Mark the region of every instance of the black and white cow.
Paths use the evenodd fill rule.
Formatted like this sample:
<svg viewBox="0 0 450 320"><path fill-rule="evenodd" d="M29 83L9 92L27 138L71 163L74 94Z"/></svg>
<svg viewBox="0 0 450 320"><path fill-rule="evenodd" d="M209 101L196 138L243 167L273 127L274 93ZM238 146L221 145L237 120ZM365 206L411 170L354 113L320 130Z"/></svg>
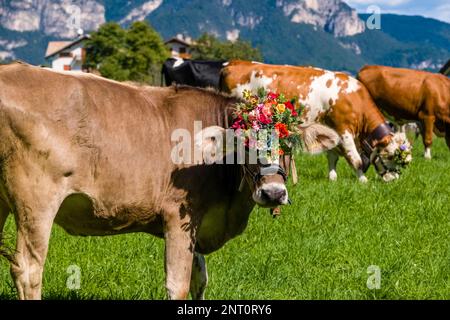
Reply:
<svg viewBox="0 0 450 320"><path fill-rule="evenodd" d="M220 73L226 61L189 60L178 58L169 58L163 65L162 73L164 77L166 86L170 86L173 83L205 88L208 87L219 88L220 77Z"/></svg>

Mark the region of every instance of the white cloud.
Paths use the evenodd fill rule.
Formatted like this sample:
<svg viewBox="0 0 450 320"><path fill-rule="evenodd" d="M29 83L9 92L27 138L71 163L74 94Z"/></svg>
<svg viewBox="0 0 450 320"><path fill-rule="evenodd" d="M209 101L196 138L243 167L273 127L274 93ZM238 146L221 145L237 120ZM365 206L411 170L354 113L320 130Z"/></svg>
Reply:
<svg viewBox="0 0 450 320"><path fill-rule="evenodd" d="M450 23L450 2L449 4L445 4L436 8L437 9L432 10L429 12L424 13L425 16L427 16L435 18Z"/></svg>

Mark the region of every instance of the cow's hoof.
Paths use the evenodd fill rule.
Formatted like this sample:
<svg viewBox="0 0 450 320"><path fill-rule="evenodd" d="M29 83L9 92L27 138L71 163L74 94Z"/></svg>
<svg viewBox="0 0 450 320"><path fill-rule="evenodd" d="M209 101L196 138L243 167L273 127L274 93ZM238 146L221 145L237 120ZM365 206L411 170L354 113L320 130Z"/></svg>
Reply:
<svg viewBox="0 0 450 320"><path fill-rule="evenodd" d="M334 171L333 171L329 173L329 180L332 181L336 181L337 179L337 173Z"/></svg>
<svg viewBox="0 0 450 320"><path fill-rule="evenodd" d="M363 176L359 177L359 182L362 183L368 183L368 181L367 177Z"/></svg>
<svg viewBox="0 0 450 320"><path fill-rule="evenodd" d="M424 158L427 160L431 160L432 158L431 153L431 149L427 148L426 150L425 148Z"/></svg>
<svg viewBox="0 0 450 320"><path fill-rule="evenodd" d="M383 178L383 181L388 182L395 180L399 178L399 174L397 173L387 172L389 173L384 174L382 178Z"/></svg>

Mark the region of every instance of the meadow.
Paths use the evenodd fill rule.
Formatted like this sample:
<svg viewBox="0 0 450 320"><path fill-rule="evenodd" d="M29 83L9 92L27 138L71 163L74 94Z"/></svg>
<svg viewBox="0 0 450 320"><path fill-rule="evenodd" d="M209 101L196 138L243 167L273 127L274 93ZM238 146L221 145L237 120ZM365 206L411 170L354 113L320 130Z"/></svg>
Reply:
<svg viewBox="0 0 450 320"><path fill-rule="evenodd" d="M231 241L219 251L207 256L209 283L206 293L206 299L450 299L450 153L443 139L436 139L433 148L433 160L427 161L422 156L424 150L419 140L414 145L414 161L398 181L387 184L378 179L372 167L368 173L369 183L365 185L358 182L343 158L338 165L338 182L328 182L326 161L325 155L296 157L300 180L297 186L288 186L293 204L284 208L280 217L274 220L267 209L255 209L243 235ZM163 240L144 234L137 234L108 237L71 237L59 227L54 225L44 274L43 299L165 299L163 249ZM0 261L0 299L15 299L16 295L6 260ZM79 266L81 273L81 285L79 290L69 290L66 285L71 265ZM373 275L368 268L373 265L380 269L380 289L368 289L367 280ZM11 215L5 229L8 244L13 246L15 229Z"/></svg>

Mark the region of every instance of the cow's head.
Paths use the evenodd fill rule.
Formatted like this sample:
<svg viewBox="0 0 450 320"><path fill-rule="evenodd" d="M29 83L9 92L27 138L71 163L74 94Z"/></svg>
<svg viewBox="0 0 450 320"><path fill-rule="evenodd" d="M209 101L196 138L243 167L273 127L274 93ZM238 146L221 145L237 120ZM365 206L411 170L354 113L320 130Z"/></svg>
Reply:
<svg viewBox="0 0 450 320"><path fill-rule="evenodd" d="M397 132L388 134L377 142L370 156L370 162L373 163L377 173L381 176L384 181L388 182L399 178L401 169L407 166L412 160L412 156L411 151L412 147L404 132Z"/></svg>
<svg viewBox="0 0 450 320"><path fill-rule="evenodd" d="M286 155L280 157L279 161L275 161L269 164L259 160L255 163L245 163L241 165L243 170L245 182L248 184L252 192L252 198L259 206L269 208L274 208L280 205L288 204L289 199L286 184L287 176L289 171L290 157ZM206 164L220 163L224 163L223 159L228 156L224 141L226 141L226 129L217 126L214 126L203 129L196 137L196 147L203 153L203 159ZM339 141L339 135L333 130L320 124L314 124L301 129L302 133L302 141L306 151L310 153L315 154L335 148Z"/></svg>

